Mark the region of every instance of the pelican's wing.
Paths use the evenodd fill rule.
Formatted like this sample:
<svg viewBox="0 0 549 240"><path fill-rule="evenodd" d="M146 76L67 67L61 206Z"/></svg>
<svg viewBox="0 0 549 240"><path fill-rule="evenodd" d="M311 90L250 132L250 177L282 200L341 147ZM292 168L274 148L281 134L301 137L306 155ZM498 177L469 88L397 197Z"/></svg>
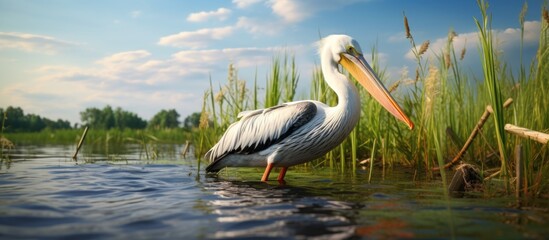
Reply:
<svg viewBox="0 0 549 240"><path fill-rule="evenodd" d="M317 110L316 105L312 102L304 101L299 102L279 105L270 108L243 112L239 114L240 120L230 125L224 134L215 146L206 153L205 157L213 161L207 169L228 154L233 153L249 154L263 150L280 141L302 126L309 122L315 115Z"/></svg>

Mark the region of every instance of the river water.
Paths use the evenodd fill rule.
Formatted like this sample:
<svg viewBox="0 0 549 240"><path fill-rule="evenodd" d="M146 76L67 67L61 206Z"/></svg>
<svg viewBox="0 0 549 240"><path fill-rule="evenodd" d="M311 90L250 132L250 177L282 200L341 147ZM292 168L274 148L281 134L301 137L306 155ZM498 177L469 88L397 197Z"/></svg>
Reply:
<svg viewBox="0 0 549 240"><path fill-rule="evenodd" d="M129 145L119 149L95 151L84 149L77 161L71 160L74 146L20 146L9 152L9 158L1 160L0 179L0 239L200 239L249 238L300 239L304 238L335 239L455 238L460 239L489 239L546 238L549 233L549 204L546 200L532 201L526 206L517 207L517 201L510 197L489 197L484 193L468 194L461 198L445 197L441 181L412 181L413 175L397 169L381 174L377 170L371 183L367 183L367 171L358 171L355 175L335 173L327 169L290 169L286 177L286 185L275 182L260 183L261 169L248 169L224 171L218 176L206 175L195 159L181 157L179 146L162 146L157 152L170 152L174 154L161 154L153 160L148 158L140 146Z"/></svg>

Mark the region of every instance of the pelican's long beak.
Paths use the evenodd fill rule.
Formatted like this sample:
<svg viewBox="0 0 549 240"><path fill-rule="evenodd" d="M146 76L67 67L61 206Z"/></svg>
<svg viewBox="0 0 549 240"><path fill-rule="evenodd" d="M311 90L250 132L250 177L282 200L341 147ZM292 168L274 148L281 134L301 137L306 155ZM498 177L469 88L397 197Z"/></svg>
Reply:
<svg viewBox="0 0 549 240"><path fill-rule="evenodd" d="M341 56L340 64L347 69L356 80L390 113L400 120L407 124L410 129L413 129L414 125L413 123L406 115L389 93L364 58L360 55L356 56L346 53L342 53Z"/></svg>

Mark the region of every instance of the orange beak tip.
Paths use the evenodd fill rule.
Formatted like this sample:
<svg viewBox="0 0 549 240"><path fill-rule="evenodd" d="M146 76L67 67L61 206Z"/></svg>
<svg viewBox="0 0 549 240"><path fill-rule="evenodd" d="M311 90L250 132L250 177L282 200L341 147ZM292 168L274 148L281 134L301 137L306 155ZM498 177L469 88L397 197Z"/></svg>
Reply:
<svg viewBox="0 0 549 240"><path fill-rule="evenodd" d="M409 125L410 130L413 130L415 126L414 127L414 123L410 122Z"/></svg>

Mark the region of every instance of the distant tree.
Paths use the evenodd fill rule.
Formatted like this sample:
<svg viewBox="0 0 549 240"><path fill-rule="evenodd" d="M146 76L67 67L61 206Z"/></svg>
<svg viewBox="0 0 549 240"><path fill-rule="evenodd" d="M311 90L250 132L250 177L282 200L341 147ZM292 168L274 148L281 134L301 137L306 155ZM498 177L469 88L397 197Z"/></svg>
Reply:
<svg viewBox="0 0 549 240"><path fill-rule="evenodd" d="M102 129L109 129L114 128L123 129L127 128L134 129L142 129L147 126L147 122L134 113L126 111L118 107L114 111L111 106L107 105L103 109L93 108L88 108L84 111L80 113L81 117L81 121L85 124L93 128Z"/></svg>
<svg viewBox="0 0 549 240"><path fill-rule="evenodd" d="M128 128L133 129L142 129L146 127L147 126L147 122L134 113L122 110L119 106L114 112L115 127L122 129Z"/></svg>
<svg viewBox="0 0 549 240"><path fill-rule="evenodd" d="M200 122L201 113L199 112L195 112L185 118L183 124L184 127L189 129L198 127Z"/></svg>
<svg viewBox="0 0 549 240"><path fill-rule="evenodd" d="M59 119L55 121L50 121L52 120L47 119L46 123L45 121L46 127L46 128L53 129L70 129L71 127L71 125L69 121Z"/></svg>
<svg viewBox="0 0 549 240"><path fill-rule="evenodd" d="M6 119L4 123L4 131L9 132L35 132L43 130L47 128L52 129L67 129L72 127L69 121L58 119L57 121L53 121L35 114L27 114L25 115L23 110L19 107L15 107L9 106L6 110L0 109L0 115L4 117L4 112L6 115Z"/></svg>
<svg viewBox="0 0 549 240"><path fill-rule="evenodd" d="M84 110L86 111L80 112L81 120L85 125L87 125L92 128L100 128L100 122L102 117L101 110L97 108L88 108Z"/></svg>
<svg viewBox="0 0 549 240"><path fill-rule="evenodd" d="M101 123L100 123L103 129L110 129L114 127L115 127L115 119L114 112L111 106L109 105L108 105L102 109L102 119Z"/></svg>
<svg viewBox="0 0 549 240"><path fill-rule="evenodd" d="M46 124L45 119L37 115L33 114L29 114L27 115L28 127L29 131L33 131L33 132L37 131L41 131L42 129L46 128Z"/></svg>
<svg viewBox="0 0 549 240"><path fill-rule="evenodd" d="M5 130L9 132L21 131L22 130L28 129L28 121L25 117L23 110L19 107L17 107L7 106L9 107L5 110L7 117L4 123Z"/></svg>
<svg viewBox="0 0 549 240"><path fill-rule="evenodd" d="M81 120L83 124L87 125L92 128L101 128L100 124L102 116L102 113L100 109L93 107L95 108L87 108L82 112L80 112Z"/></svg>
<svg viewBox="0 0 549 240"><path fill-rule="evenodd" d="M179 114L175 109L170 109L172 110L162 110L155 115L154 114L153 118L149 121L148 128L158 129L175 128L179 127L180 123L178 119L180 115Z"/></svg>

